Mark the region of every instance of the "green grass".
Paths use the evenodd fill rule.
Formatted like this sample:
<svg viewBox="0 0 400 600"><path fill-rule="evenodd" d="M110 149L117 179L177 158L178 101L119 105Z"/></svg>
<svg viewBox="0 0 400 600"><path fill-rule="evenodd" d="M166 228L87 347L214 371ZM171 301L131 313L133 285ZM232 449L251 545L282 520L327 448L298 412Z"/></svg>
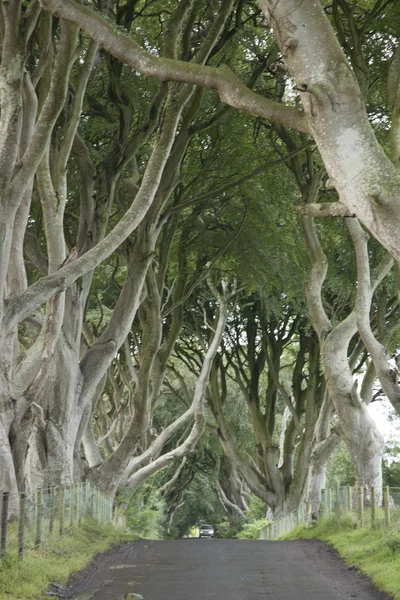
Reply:
<svg viewBox="0 0 400 600"><path fill-rule="evenodd" d="M93 556L98 553L106 550L111 546L125 540L133 540L134 536L116 529L110 525L100 525L93 521L85 520L80 528L75 528L71 535L55 536L47 541L38 549L25 554L23 560L11 555L0 561L0 599L5 600L43 600L48 597L46 592L51 582L65 584L71 574L84 568Z"/></svg>
<svg viewBox="0 0 400 600"><path fill-rule="evenodd" d="M309 528L298 526L288 534L279 539L298 539L317 538L330 544L337 550L348 566L356 567L371 578L378 588L390 594L395 598L400 600L400 531L397 524L390 530L380 527L374 529L357 526L356 518L351 513L340 516L332 516L322 520L314 526Z"/></svg>

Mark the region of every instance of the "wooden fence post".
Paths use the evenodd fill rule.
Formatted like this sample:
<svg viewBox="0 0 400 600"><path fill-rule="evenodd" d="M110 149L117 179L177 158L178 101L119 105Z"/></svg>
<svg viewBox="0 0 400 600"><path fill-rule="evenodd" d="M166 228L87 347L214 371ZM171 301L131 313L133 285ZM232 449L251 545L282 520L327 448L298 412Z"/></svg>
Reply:
<svg viewBox="0 0 400 600"><path fill-rule="evenodd" d="M363 528L364 524L364 491L362 487L360 487L358 488L359 494L360 514L360 524Z"/></svg>
<svg viewBox="0 0 400 600"><path fill-rule="evenodd" d="M69 486L69 501L70 515L69 524L71 528L73 524L73 520L74 500L74 487L76 487L72 484L73 485Z"/></svg>
<svg viewBox="0 0 400 600"><path fill-rule="evenodd" d="M94 488L93 488L90 483L89 492L89 514L91 518L94 518L94 500L95 502L94 493Z"/></svg>
<svg viewBox="0 0 400 600"><path fill-rule="evenodd" d="M78 520L78 502L79 484L74 486L74 502L75 518L75 522L79 521Z"/></svg>
<svg viewBox="0 0 400 600"><path fill-rule="evenodd" d="M81 525L82 511L82 497L83 487L81 483L78 483L77 492L78 492L77 507L77 517L79 527Z"/></svg>
<svg viewBox="0 0 400 600"><path fill-rule="evenodd" d="M95 494L95 516L96 520L99 520L99 503L100 499L99 495L99 491L96 487Z"/></svg>
<svg viewBox="0 0 400 600"><path fill-rule="evenodd" d="M386 527L390 527L391 520L390 509L390 493L389 486L384 487L384 503L385 519L385 523Z"/></svg>
<svg viewBox="0 0 400 600"><path fill-rule="evenodd" d="M63 535L64 531L64 527L65 507L65 490L63 486L62 485L59 489L59 513L60 511L59 518L60 519L59 526L60 524L59 531L60 535Z"/></svg>
<svg viewBox="0 0 400 600"><path fill-rule="evenodd" d="M6 554L7 540L7 532L8 516L9 496L9 492L3 492L2 497L1 525L1 537L0 552L0 556L4 556Z"/></svg>
<svg viewBox="0 0 400 600"><path fill-rule="evenodd" d="M96 490L92 485L91 487L91 518L95 519L96 511Z"/></svg>
<svg viewBox="0 0 400 600"><path fill-rule="evenodd" d="M332 495L331 488L328 488L327 493L327 514L330 515L332 511Z"/></svg>
<svg viewBox="0 0 400 600"><path fill-rule="evenodd" d="M85 483L82 488L82 509L81 514L84 518L88 516L87 506L88 498L87 493L88 495L88 483Z"/></svg>
<svg viewBox="0 0 400 600"><path fill-rule="evenodd" d="M336 484L335 497L336 495L336 510L339 511L340 509L340 488L339 484Z"/></svg>
<svg viewBox="0 0 400 600"><path fill-rule="evenodd" d="M311 501L309 500L307 500L306 507L306 523L309 525L311 521Z"/></svg>
<svg viewBox="0 0 400 600"><path fill-rule="evenodd" d="M375 487L371 485L370 491L371 511L371 527L373 528L375 527L376 515L376 504Z"/></svg>
<svg viewBox="0 0 400 600"><path fill-rule="evenodd" d="M25 519L25 515L26 497L25 493L21 493L19 499L19 509L18 532L18 554L19 558L23 559L24 549L24 537Z"/></svg>
<svg viewBox="0 0 400 600"><path fill-rule="evenodd" d="M49 531L50 535L53 531L54 527L54 518L55 504L54 500L55 500L54 492L54 488L51 487L48 492L49 494Z"/></svg>
<svg viewBox="0 0 400 600"><path fill-rule="evenodd" d="M350 512L351 512L353 508L353 504L352 493L353 490L351 486L348 486L348 508Z"/></svg>
<svg viewBox="0 0 400 600"><path fill-rule="evenodd" d="M36 492L36 513L35 515L36 525L35 546L39 546L42 541L42 491L39 487Z"/></svg>

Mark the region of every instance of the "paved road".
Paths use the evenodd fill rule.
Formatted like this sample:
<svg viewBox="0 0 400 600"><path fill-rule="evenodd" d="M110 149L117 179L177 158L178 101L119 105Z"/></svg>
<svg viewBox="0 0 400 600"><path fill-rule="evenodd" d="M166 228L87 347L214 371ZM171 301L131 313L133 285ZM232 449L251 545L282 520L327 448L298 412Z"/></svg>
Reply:
<svg viewBox="0 0 400 600"><path fill-rule="evenodd" d="M142 541L125 543L117 549L97 557L92 565L78 576L68 589L66 597L82 600L121 600L125 598L151 600L344 600L354 598L361 600L382 600L387 597L374 589L367 579L359 576L355 570L348 569L332 550L321 542L300 540L278 542L205 539L190 539L173 541Z"/></svg>

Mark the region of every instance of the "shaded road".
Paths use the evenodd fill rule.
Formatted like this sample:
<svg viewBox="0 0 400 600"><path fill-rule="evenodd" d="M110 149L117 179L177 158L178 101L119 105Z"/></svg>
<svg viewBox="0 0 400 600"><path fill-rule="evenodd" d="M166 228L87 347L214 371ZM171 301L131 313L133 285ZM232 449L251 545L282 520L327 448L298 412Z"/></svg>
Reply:
<svg viewBox="0 0 400 600"><path fill-rule="evenodd" d="M328 546L314 540L304 540L276 542L208 539L190 539L173 541L142 541L126 543L114 550L97 557L93 563L73 581L67 592L67 597L82 600L121 600L125 598L151 600L337 600L356 598L360 600L382 600L388 597L374 589L367 579L359 576L355 570L348 569Z"/></svg>

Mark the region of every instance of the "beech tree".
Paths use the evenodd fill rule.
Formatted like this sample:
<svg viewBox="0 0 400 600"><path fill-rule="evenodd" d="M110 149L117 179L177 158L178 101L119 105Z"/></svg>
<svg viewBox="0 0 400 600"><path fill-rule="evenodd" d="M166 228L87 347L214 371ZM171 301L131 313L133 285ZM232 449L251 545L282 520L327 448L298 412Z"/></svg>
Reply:
<svg viewBox="0 0 400 600"><path fill-rule="evenodd" d="M132 105L124 94L121 69L108 56L105 67L109 75L109 94L117 115L107 156L101 155L97 166L83 137L77 133L86 92L99 62L98 45L80 37L78 28L63 22L53 24L51 14L41 12L37 1L28 5L17 2L2 8L2 92L1 101L3 202L1 215L4 233L2 251L2 314L1 463L2 488L11 490L67 483L88 474L79 454L83 438L90 459L90 450L85 433L92 409L103 388L108 369L126 339L138 309L147 293L154 305L157 287L151 265L157 242L167 220L174 231L174 214L159 218L179 180L179 173L190 139L203 127L189 129L200 108L201 94L192 87L162 84L149 92L150 103L135 116ZM85 312L93 278L93 269L118 248L143 220L141 227L125 246L126 274L113 313L97 336L86 326ZM111 496L134 450L136 438L148 427L148 396L143 401L141 419L138 403L135 422L106 464L115 468L112 482L103 475L104 488ZM228 4L192 50L199 64L206 62L221 39L229 15ZM178 35L187 29L188 4L174 11L162 44L166 55L177 53ZM134 202L113 228L108 224L116 198L121 201L122 181ZM81 182L71 184L79 200L68 194L73 156ZM123 7L117 15L128 29L137 16ZM201 389L196 390L195 432L200 431ZM78 226L68 227L72 201L79 210ZM28 333L26 347L18 345L18 327L20 322ZM162 291L165 267L161 256L158 285ZM113 111L96 100L95 111ZM24 251L30 259L29 281L24 262ZM215 328L220 336L225 308ZM138 152L148 156L138 165ZM189 446L196 441L196 433L189 437ZM46 311L36 311L48 300ZM218 345L216 340L210 346L214 354ZM143 370L152 368L152 356ZM169 246L161 242L161 255ZM178 286L180 295L190 293ZM145 146L154 133L153 144ZM53 35L57 43L53 56Z"/></svg>
<svg viewBox="0 0 400 600"><path fill-rule="evenodd" d="M304 112L286 106L256 95L249 90L230 71L213 69L197 66L193 68L181 61L167 59L149 54L134 41L118 32L95 12L72 1L41 0L41 5L60 17L82 27L115 56L141 73L165 80L179 81L216 88L224 102L280 124L310 133L316 141L332 185L337 189L342 212L355 215L396 259L400 259L400 248L397 205L400 180L396 167L383 150L377 140L365 109L365 99L360 88L362 51L360 41L363 31L387 4L379 0L371 5L365 21L359 31L356 19L356 10L345 3L335 2L337 11L340 5L348 7L347 19L349 28L355 32L356 39L350 40L342 47L321 3L314 0L299 3L295 0L284 0L277 4L269 0L259 0L259 5L272 28L281 52L283 64L280 68L287 69L299 93ZM398 85L399 51L394 57L388 78L392 119L393 161L398 163L399 93ZM350 49L355 48L347 58L345 52Z"/></svg>
<svg viewBox="0 0 400 600"><path fill-rule="evenodd" d="M303 226L312 264L312 269L307 289L308 304L312 321L320 339L322 363L329 393L339 416L340 428L357 470L358 484L367 487L374 485L380 490L382 486L382 459L384 448L384 440L369 414L367 406L372 397L369 373L365 374L366 387L360 389L352 374L352 358L349 354L349 345L352 338L357 333L356 310L352 311L341 321L333 325L326 313L322 300L322 286L326 273L327 261L315 231L311 217L304 217ZM375 290L392 266L391 257L384 259L377 269L371 284L371 292ZM367 313L363 316L369 320L370 302L363 306ZM371 303L372 297L371 293L369 299Z"/></svg>
<svg viewBox="0 0 400 600"><path fill-rule="evenodd" d="M373 297L378 287L391 270L394 261L390 255L385 253L370 275L370 260L366 247L366 235L355 215L338 213L335 204L317 201L322 192L321 183L325 176L325 172L308 147L304 150L303 163L301 155L296 155L296 160L287 161L286 165L293 175L298 187L302 203L299 207L304 238L311 264L311 271L306 281L306 298L311 321L319 337L322 367L326 380L327 394L315 434L316 448L313 453L309 491L314 513L325 478L327 454L338 441L337 435L326 435L332 403L339 420L338 427L331 432L340 432L354 461L357 474L357 485L368 488L374 484L379 490L382 485L382 460L384 448L384 441L367 408L372 399L372 386L378 369L381 382L389 392L395 407L397 381L390 366L387 353L388 337L384 334L385 324L377 327L376 323L387 320L380 307L373 306ZM329 260L320 241L314 216L340 219L344 217L353 240L356 252L357 271L352 275L358 280L356 301L351 300L344 313L329 316L324 301L327 294L323 289L326 282ZM278 131L279 138L289 151L293 151L299 142L294 134L280 127ZM362 379L357 363L361 353L366 364ZM347 277L351 276L350 264L355 262L351 253L347 258ZM332 253L338 255L338 244L349 243L338 237ZM358 332L361 338L354 349L350 344ZM372 360L365 358L369 352Z"/></svg>
<svg viewBox="0 0 400 600"><path fill-rule="evenodd" d="M380 484L381 439L366 410L375 369L386 394L399 413L399 387L387 354L388 341L370 320L374 292L400 253L398 197L400 142L400 56L396 26L400 16L398 3L297 0L225 0L221 2L157 2L151 11L147 2L75 2L71 0L18 1L3 3L0 13L1 57L0 82L0 319L0 487L12 491L69 482L86 477L112 496L121 480L135 485L173 460L181 461L194 449L204 428L204 393L212 373L208 394L215 413L223 368L218 346L228 311L228 296L217 283L241 274L238 265L246 261L246 244L264 244L241 227L249 211L284 228L295 221L287 203L283 218L256 209L261 196L245 188L255 176L264 195L270 184L263 176L274 165L289 165L299 189L285 182L291 206L301 199L301 219L312 267L306 290L310 315L319 340L306 362L319 352L328 391L318 395L319 418L313 413L303 434L303 464L314 464L309 482L323 481L325 451L337 436L330 423L335 409L363 485ZM198 386L183 412L162 431L150 430L180 335L191 321L188 312L194 294L207 293L206 279L216 299L208 303L208 331L192 329L203 344ZM355 307L337 323L327 314L322 288L327 264L313 219L324 215L346 217L356 251L358 288ZM265 438L253 410L253 422L263 453L264 484L271 507L289 506L291 476L288 469L279 482ZM256 479L246 478L232 460L232 478L215 478L215 490L222 504L243 510L247 501L237 492L245 486L260 489ZM250 114L235 134L234 171L215 150L225 117L235 108ZM305 277L296 250L278 250L280 234L275 232L275 245L292 274L275 294L267 294L272 305ZM208 252L198 253L188 243L196 227L200 238L213 219L229 234ZM362 341L359 346L368 363L365 398L355 390L350 357L358 330ZM390 253L371 277L364 228ZM265 144L267 159L250 165L248 139L251 133ZM108 303L99 296L98 282L106 273L117 283ZM309 380L300 391L290 416L294 422L304 415L302 397ZM357 436L362 428L365 460L361 465ZM218 203L224 211L232 195L235 199L220 220L215 208ZM298 495L306 488L306 470L302 467ZM280 390L279 369L269 387ZM97 322L89 316L96 306L103 315ZM231 254L222 267L218 260L228 249ZM265 355L268 378L274 372ZM182 430L188 436L175 445ZM298 360L305 356L299 345Z"/></svg>

